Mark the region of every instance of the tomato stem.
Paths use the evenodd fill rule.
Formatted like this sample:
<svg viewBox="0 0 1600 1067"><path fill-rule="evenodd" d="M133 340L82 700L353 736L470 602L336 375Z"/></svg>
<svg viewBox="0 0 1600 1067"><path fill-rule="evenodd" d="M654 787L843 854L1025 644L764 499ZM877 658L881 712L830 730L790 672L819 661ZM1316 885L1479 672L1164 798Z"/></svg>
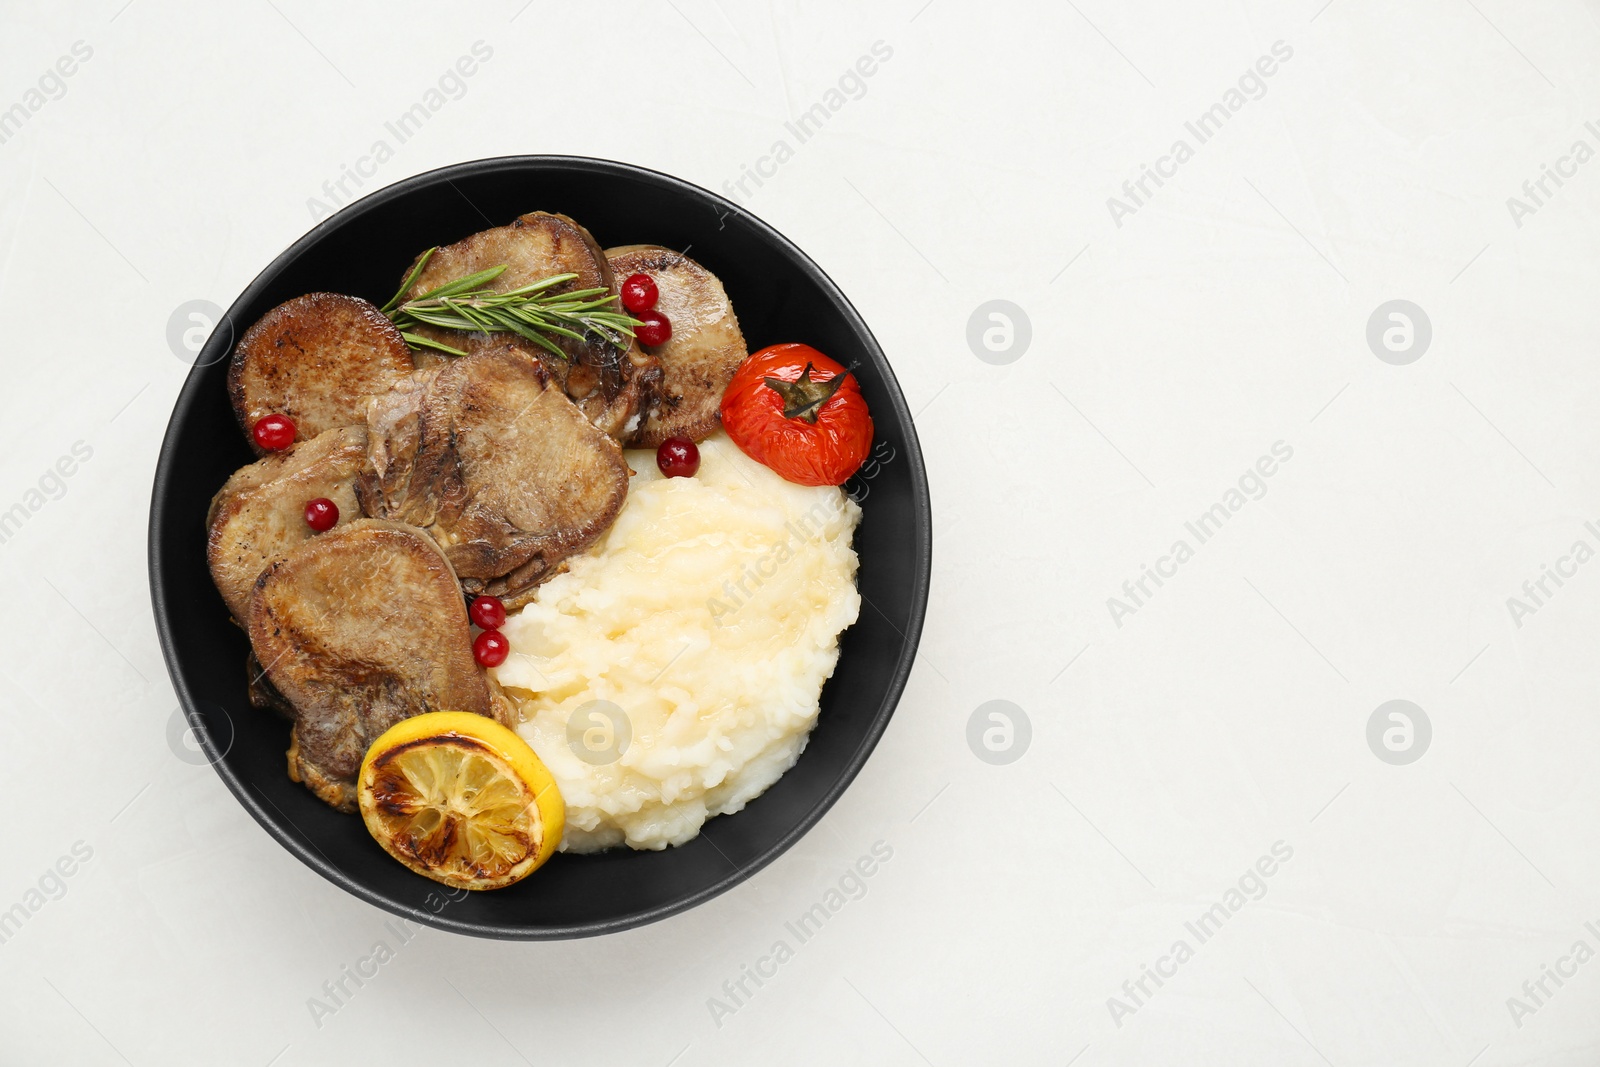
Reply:
<svg viewBox="0 0 1600 1067"><path fill-rule="evenodd" d="M783 414L785 418L802 420L815 425L821 407L836 394L848 374L844 371L824 381L813 378L814 366L808 361L798 380L793 383L771 377L764 377L764 384L778 394L784 402Z"/></svg>

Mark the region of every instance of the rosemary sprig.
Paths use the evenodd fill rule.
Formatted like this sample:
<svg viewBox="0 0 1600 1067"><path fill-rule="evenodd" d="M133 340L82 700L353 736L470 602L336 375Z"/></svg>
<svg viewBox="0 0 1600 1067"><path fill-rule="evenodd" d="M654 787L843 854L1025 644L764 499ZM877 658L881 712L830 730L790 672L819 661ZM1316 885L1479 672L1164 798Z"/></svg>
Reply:
<svg viewBox="0 0 1600 1067"><path fill-rule="evenodd" d="M596 337L619 348L628 344L639 321L614 307L618 299L605 288L596 287L552 293L548 290L577 278L577 273L559 273L501 293L486 287L507 269L505 265L489 268L442 285L410 301L403 298L424 269L435 249L426 251L395 295L382 309L412 347L427 348L458 356L467 353L414 332L418 324L465 331L512 332L540 346L558 357L567 358L551 336L583 341Z"/></svg>

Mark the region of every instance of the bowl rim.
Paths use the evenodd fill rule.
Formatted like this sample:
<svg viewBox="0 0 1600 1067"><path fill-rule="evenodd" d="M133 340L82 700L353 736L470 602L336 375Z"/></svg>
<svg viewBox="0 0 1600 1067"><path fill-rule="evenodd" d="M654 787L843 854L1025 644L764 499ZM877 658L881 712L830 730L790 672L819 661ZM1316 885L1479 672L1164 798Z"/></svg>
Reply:
<svg viewBox="0 0 1600 1067"><path fill-rule="evenodd" d="M209 730L194 731L212 767L250 815L285 849L330 882L379 909L426 926L460 934L504 940L559 940L615 933L647 925L693 909L754 876L788 850L820 821L855 779L885 731L899 703L916 656L929 596L932 558L931 502L923 456L912 416L891 365L868 325L842 290L811 257L765 220L717 193L674 176L637 165L604 158L558 154L526 154L482 158L431 169L387 185L333 211L272 260L240 293L220 319L235 326L235 312L251 303L289 265L330 230L428 185L453 184L453 178L500 170L563 168L604 172L662 184L738 215L768 240L784 248L800 269L842 309L852 329L864 337L884 381L889 402L904 430L905 457L911 474L915 572L909 613L896 667L866 733L823 796L770 846L731 873L694 892L666 904L604 920L533 928L450 919L449 908L434 912L397 901L353 879L310 842L300 842L287 828L299 829L267 796L258 797L226 762ZM172 492L179 428L198 404L206 402L201 385L207 364L198 359L191 366L164 433L153 482L148 530L147 554L152 607L166 670L189 723L200 722L199 703L189 690L179 664L171 620L176 608L168 600L160 549L166 530L163 501Z"/></svg>

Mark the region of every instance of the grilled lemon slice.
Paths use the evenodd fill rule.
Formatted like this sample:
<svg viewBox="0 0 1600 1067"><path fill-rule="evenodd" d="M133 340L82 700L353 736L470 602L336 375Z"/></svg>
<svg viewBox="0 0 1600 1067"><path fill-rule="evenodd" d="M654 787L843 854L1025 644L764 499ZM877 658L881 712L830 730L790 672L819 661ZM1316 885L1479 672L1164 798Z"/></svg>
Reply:
<svg viewBox="0 0 1600 1067"><path fill-rule="evenodd" d="M558 848L564 827L564 804L555 781L531 748L511 730L482 715L448 711L427 713L402 720L379 737L368 749L358 779L358 805L369 832L387 852L418 874L450 886L475 890L496 889L515 883L544 863Z"/></svg>

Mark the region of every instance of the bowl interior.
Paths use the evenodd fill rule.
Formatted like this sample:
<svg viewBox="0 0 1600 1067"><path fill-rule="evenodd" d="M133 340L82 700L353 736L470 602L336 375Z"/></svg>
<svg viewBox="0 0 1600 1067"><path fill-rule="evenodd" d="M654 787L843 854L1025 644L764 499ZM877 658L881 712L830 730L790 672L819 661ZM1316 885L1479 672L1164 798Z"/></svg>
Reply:
<svg viewBox="0 0 1600 1067"><path fill-rule="evenodd" d="M270 265L237 300L200 353L169 424L155 481L150 534L152 592L159 634L177 693L220 775L256 818L294 854L333 881L378 906L430 925L485 936L528 939L579 936L636 926L693 906L750 876L813 825L859 770L894 710L914 654L926 600L931 548L928 493L912 420L883 353L854 309L816 265L767 225L702 189L650 171L605 161L562 157L515 157L469 163L418 176L367 197L329 218ZM710 820L693 843L659 852L610 851L590 856L558 855L535 875L503 891L454 895L396 864L369 838L359 818L331 811L285 775L286 722L248 704L245 682L246 637L230 620L205 564L204 534L207 503L231 473L253 459L230 408L224 380L234 338L273 306L293 296L320 290L354 294L382 305L392 294L417 252L511 220L530 209L565 213L589 228L601 245L655 243L686 251L723 280L751 349L783 341L804 341L854 368L874 417L876 454L851 486L865 513L856 538L864 603L859 621L843 634L840 663L823 693L819 722L798 765L741 813Z"/></svg>

